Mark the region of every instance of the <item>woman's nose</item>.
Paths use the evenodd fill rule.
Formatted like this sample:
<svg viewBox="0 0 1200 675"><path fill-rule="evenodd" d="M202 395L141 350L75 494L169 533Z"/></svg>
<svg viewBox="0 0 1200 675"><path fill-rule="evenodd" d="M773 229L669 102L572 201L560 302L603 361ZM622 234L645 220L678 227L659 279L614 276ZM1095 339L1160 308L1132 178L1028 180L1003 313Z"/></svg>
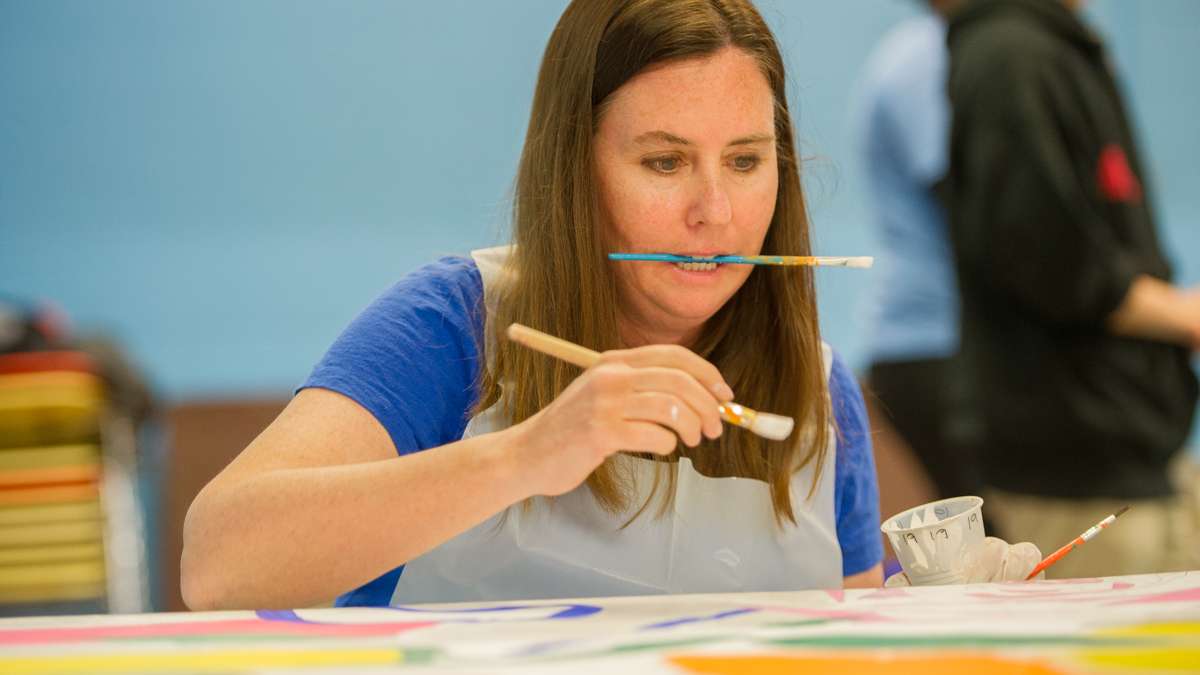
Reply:
<svg viewBox="0 0 1200 675"><path fill-rule="evenodd" d="M721 182L719 174L711 175L697 175L687 220L689 227L696 227L728 224L732 217L731 204L725 187Z"/></svg>

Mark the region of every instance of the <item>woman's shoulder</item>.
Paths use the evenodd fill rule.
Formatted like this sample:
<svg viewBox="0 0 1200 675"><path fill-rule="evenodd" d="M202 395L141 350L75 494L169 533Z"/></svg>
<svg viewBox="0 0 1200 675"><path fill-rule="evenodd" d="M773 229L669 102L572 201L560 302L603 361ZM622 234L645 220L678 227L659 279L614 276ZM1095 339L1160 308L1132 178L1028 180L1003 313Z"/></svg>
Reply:
<svg viewBox="0 0 1200 675"><path fill-rule="evenodd" d="M854 373L840 351L822 339L821 345L823 374L831 389L833 395L835 386L840 386L848 382L857 382Z"/></svg>
<svg viewBox="0 0 1200 675"><path fill-rule="evenodd" d="M346 327L318 365L318 370L337 365L340 371L361 369L369 362L369 371L384 371L422 358L453 353L455 361L474 354L483 323L482 284L476 264L470 257L448 256L421 266L407 274L381 293Z"/></svg>
<svg viewBox="0 0 1200 675"><path fill-rule="evenodd" d="M844 432L850 429L864 429L867 423L865 405L861 388L854 372L842 355L826 343L822 343L825 359L825 372L828 384L831 404L838 427Z"/></svg>
<svg viewBox="0 0 1200 675"><path fill-rule="evenodd" d="M382 293L347 326L323 356L301 388L316 387L336 391L358 402L386 428L400 454L443 444L460 436L475 395L474 385L478 378L479 340L482 328L482 285L476 265L469 257L444 257L413 270Z"/></svg>
<svg viewBox="0 0 1200 675"><path fill-rule="evenodd" d="M474 305L482 293L483 286L478 265L470 256L445 256L423 265L405 275L382 294L381 299L387 300L420 301L454 301L471 300Z"/></svg>

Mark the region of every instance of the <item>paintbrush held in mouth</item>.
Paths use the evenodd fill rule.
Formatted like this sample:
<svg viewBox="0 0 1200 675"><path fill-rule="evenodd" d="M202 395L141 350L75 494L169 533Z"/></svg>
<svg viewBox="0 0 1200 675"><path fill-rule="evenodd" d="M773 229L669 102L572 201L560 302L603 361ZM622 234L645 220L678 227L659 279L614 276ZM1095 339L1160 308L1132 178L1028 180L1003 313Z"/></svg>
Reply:
<svg viewBox="0 0 1200 675"><path fill-rule="evenodd" d="M519 324L513 323L507 329L507 335L511 340L534 350L576 365L582 368L587 368L595 364L600 358L600 353L587 348ZM762 437L772 440L783 440L789 436L794 427L794 420L789 417L756 411L741 405L731 402L719 405L718 409L723 420L746 429Z"/></svg>
<svg viewBox="0 0 1200 675"><path fill-rule="evenodd" d="M738 264L780 266L836 266L858 268L870 268L875 260L869 256L847 257L812 256L787 256L765 255L743 256L730 255L707 257L700 257L658 253L610 253L608 259L622 261L651 261L658 262Z"/></svg>

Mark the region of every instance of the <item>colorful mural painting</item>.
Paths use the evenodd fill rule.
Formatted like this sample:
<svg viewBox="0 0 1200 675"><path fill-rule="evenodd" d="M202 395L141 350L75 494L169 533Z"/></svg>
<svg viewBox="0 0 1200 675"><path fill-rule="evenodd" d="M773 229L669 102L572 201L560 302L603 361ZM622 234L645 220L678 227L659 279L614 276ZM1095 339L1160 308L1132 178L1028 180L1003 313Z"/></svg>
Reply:
<svg viewBox="0 0 1200 675"><path fill-rule="evenodd" d="M1073 675L1087 673L1200 673L1200 571L1100 579L890 589L751 594L652 596L579 600L381 608L24 618L0 620L0 672L10 675L57 673L141 673L392 672L751 673L872 673Z"/></svg>

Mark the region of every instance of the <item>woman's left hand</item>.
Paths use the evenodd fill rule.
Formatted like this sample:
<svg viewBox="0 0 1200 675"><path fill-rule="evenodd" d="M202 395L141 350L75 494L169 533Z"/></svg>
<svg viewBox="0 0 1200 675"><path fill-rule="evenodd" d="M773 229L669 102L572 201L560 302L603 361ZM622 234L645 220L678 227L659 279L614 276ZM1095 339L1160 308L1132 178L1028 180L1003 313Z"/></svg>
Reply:
<svg viewBox="0 0 1200 675"><path fill-rule="evenodd" d="M980 583L1024 580L1042 560L1042 555L1038 547L1028 541L1010 545L1005 540L994 537L985 537L980 555L968 566L966 583ZM901 572L888 578L884 587L899 587L912 585L905 573ZM1042 579L1046 575L1043 571L1037 578Z"/></svg>

